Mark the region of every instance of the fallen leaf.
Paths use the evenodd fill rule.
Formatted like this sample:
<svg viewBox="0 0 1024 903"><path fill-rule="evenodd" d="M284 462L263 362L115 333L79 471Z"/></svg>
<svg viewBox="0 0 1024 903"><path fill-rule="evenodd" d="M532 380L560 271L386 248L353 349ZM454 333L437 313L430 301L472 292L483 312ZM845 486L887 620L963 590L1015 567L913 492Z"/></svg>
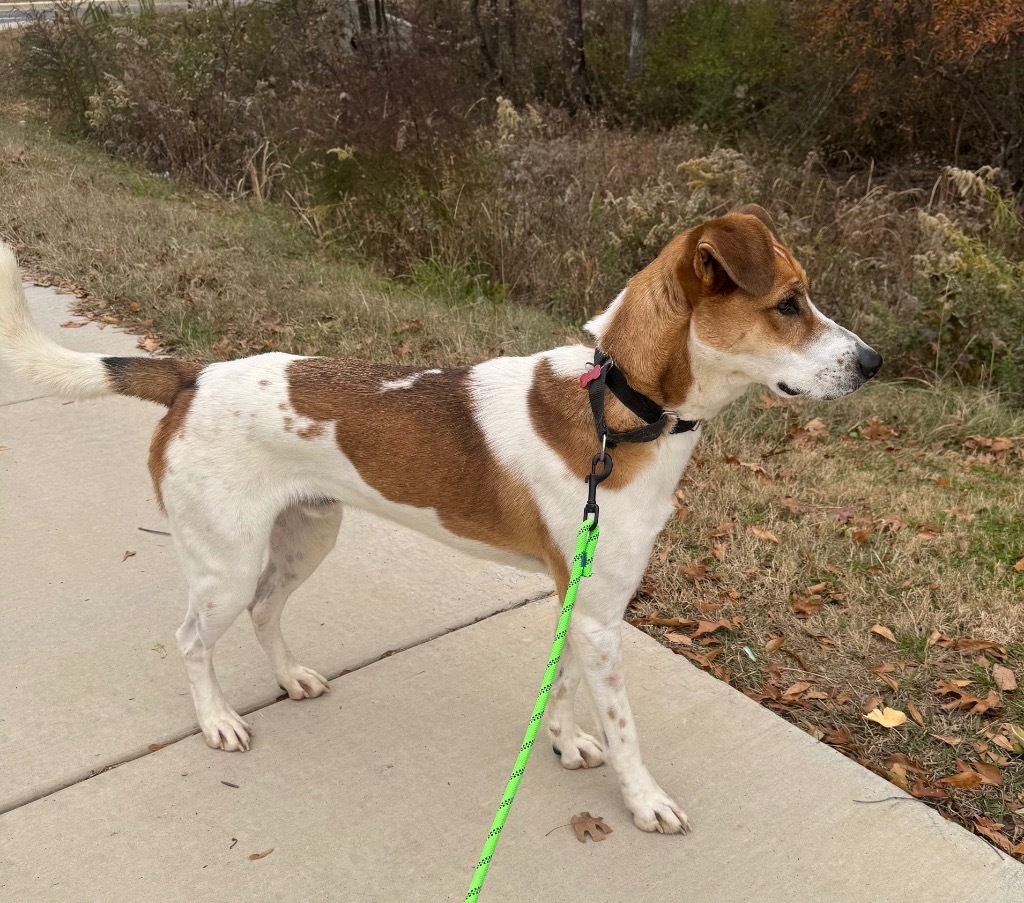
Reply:
<svg viewBox="0 0 1024 903"><path fill-rule="evenodd" d="M148 750L152 752L158 751L170 745L171 744L165 744L153 743L148 745Z"/></svg>
<svg viewBox="0 0 1024 903"><path fill-rule="evenodd" d="M890 515L882 518L878 521L880 529L887 529L893 533L908 526L906 521L896 515Z"/></svg>
<svg viewBox="0 0 1024 903"><path fill-rule="evenodd" d="M940 529L936 526L928 524L924 524L918 528L917 537L920 539L928 540L936 538L940 535Z"/></svg>
<svg viewBox="0 0 1024 903"><path fill-rule="evenodd" d="M830 509L827 513L828 517L840 524L847 524L856 516L856 510L852 507L843 507L841 508Z"/></svg>
<svg viewBox="0 0 1024 903"><path fill-rule="evenodd" d="M1002 782L1002 774L1000 770L996 765L985 762L979 761L972 765L974 770L981 775L983 784L994 786L1001 786Z"/></svg>
<svg viewBox="0 0 1024 903"><path fill-rule="evenodd" d="M1016 677L1013 671L1003 665L995 664L992 669L992 677L998 689L1004 692L1013 692L1017 687Z"/></svg>
<svg viewBox="0 0 1024 903"><path fill-rule="evenodd" d="M947 735L931 734L935 738L950 745L956 746L962 742L963 738L955 736Z"/></svg>
<svg viewBox="0 0 1024 903"><path fill-rule="evenodd" d="M908 711L911 717L919 726L924 727L923 717L915 704L912 701L908 703Z"/></svg>
<svg viewBox="0 0 1024 903"><path fill-rule="evenodd" d="M407 319L400 321L395 330L396 334L400 334L409 331L415 331L421 329L421 322L417 319Z"/></svg>
<svg viewBox="0 0 1024 903"><path fill-rule="evenodd" d="M593 842L603 841L608 834L612 833L612 829L608 826L600 816L593 816L588 812L583 812L572 817L571 822L576 834L577 838L581 843L585 843L588 835Z"/></svg>
<svg viewBox="0 0 1024 903"><path fill-rule="evenodd" d="M919 781L910 791L913 796L920 799L944 799L948 798L948 793L943 789L927 783L923 781Z"/></svg>
<svg viewBox="0 0 1024 903"><path fill-rule="evenodd" d="M60 324L61 328L66 328L73 329L80 328L87 325L87 321L68 321Z"/></svg>
<svg viewBox="0 0 1024 903"><path fill-rule="evenodd" d="M880 697L873 696L865 698L863 702L862 707L862 711L865 715L881 706L883 701Z"/></svg>
<svg viewBox="0 0 1024 903"><path fill-rule="evenodd" d="M733 521L725 521L718 525L719 526L709 533L710 538L722 538L731 535L733 532L735 525Z"/></svg>
<svg viewBox="0 0 1024 903"><path fill-rule="evenodd" d="M983 781L982 775L972 770L973 771L962 771L944 778L940 779L937 783L951 786L963 789L973 789L981 785Z"/></svg>
<svg viewBox="0 0 1024 903"><path fill-rule="evenodd" d="M695 579L707 576L707 567L697 562L692 562L688 565L680 565L677 570L678 574Z"/></svg>
<svg viewBox="0 0 1024 903"><path fill-rule="evenodd" d="M802 508L799 502L794 498L787 496L782 498L779 503L781 507L794 514L802 513ZM1022 564L1024 564L1024 559L1022 559Z"/></svg>
<svg viewBox="0 0 1024 903"><path fill-rule="evenodd" d="M861 545L867 540L874 531L873 525L870 525L852 534L854 541Z"/></svg>
<svg viewBox="0 0 1024 903"><path fill-rule="evenodd" d="M895 644L897 641L894 635L890 629L879 624L870 627L870 631L886 639Z"/></svg>
<svg viewBox="0 0 1024 903"><path fill-rule="evenodd" d="M765 645L765 651L770 653L779 649L784 644L786 637L784 635L771 638Z"/></svg>
<svg viewBox="0 0 1024 903"><path fill-rule="evenodd" d="M688 645L692 645L692 639L684 634L673 632L668 632L664 635L664 639L670 643Z"/></svg>
<svg viewBox="0 0 1024 903"><path fill-rule="evenodd" d="M885 438L893 438L898 435L894 430L887 426L876 417L872 416L859 431L862 436L872 441L876 441Z"/></svg>
<svg viewBox="0 0 1024 903"><path fill-rule="evenodd" d="M134 557L136 554L136 552L132 550L126 550L122 559L122 562L126 560L131 557Z"/></svg>
<svg viewBox="0 0 1024 903"><path fill-rule="evenodd" d="M1009 853L1014 851L1012 841L1001 832L1002 823L997 823L986 817L979 817L975 819L974 824L975 830L990 840L1005 851Z"/></svg>
<svg viewBox="0 0 1024 903"><path fill-rule="evenodd" d="M1012 566L1014 571L1019 572L1024 572L1024 557L1019 560Z"/></svg>
<svg viewBox="0 0 1024 903"><path fill-rule="evenodd" d="M823 604L822 599L817 596L807 598L793 599L792 603L795 613L798 618L809 618L818 612Z"/></svg>
<svg viewBox="0 0 1024 903"><path fill-rule="evenodd" d="M269 855L273 852L274 848L270 848L266 850L258 853L249 854L248 859L252 861L258 860L264 858Z"/></svg>
<svg viewBox="0 0 1024 903"><path fill-rule="evenodd" d="M799 695L810 688L811 684L804 682L796 682L783 692L783 697L795 697Z"/></svg>
<svg viewBox="0 0 1024 903"><path fill-rule="evenodd" d="M759 539L777 544L781 541L779 539L774 533L754 525L750 527L751 532Z"/></svg>
<svg viewBox="0 0 1024 903"><path fill-rule="evenodd" d="M863 716L867 720L877 723L886 728L894 728L906 723L907 719L906 714L901 711L886 707L880 711L876 709Z"/></svg>
<svg viewBox="0 0 1024 903"><path fill-rule="evenodd" d="M788 402L784 400L771 397L766 393L761 393L760 398L765 409L788 407Z"/></svg>

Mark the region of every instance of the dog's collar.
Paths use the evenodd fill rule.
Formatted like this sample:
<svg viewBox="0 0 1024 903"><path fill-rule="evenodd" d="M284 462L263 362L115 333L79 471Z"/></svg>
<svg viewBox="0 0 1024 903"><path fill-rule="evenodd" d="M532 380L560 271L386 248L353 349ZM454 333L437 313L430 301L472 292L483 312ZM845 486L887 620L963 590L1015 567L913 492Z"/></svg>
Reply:
<svg viewBox="0 0 1024 903"><path fill-rule="evenodd" d="M599 442L611 448L620 443L642 443L656 440L665 434L665 427L672 418L676 420L668 434L688 432L697 429L702 422L698 420L681 420L673 413L664 411L655 401L632 388L624 375L608 355L599 348L595 348L593 364L580 379L581 386L587 390ZM626 407L644 422L645 426L622 432L612 432L608 430L604 414L606 387Z"/></svg>

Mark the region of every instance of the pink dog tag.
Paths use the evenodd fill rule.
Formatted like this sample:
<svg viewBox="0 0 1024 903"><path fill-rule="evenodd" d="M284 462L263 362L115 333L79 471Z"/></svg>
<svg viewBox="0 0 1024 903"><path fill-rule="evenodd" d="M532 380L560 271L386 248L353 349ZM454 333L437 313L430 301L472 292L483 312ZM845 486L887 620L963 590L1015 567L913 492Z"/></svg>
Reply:
<svg viewBox="0 0 1024 903"><path fill-rule="evenodd" d="M596 364L580 377L580 382L581 388L585 388L595 379L601 374L601 366Z"/></svg>

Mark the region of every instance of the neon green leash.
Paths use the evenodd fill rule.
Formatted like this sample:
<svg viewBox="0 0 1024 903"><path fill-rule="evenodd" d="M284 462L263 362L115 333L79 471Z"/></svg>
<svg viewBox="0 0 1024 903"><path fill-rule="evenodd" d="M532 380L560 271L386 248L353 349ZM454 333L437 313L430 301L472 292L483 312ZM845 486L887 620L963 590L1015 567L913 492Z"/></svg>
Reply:
<svg viewBox="0 0 1024 903"><path fill-rule="evenodd" d="M582 578L591 576L595 549L599 536L598 517L599 513L596 498L597 485L611 474L612 460L605 450L594 456L589 484L589 499L584 511L584 520L579 529L570 577L543 681L518 755L480 856L464 903L474 903L478 900L504 825L509 813L528 762L546 707L564 645L579 584ZM597 463L603 463L603 472L597 472Z"/></svg>
<svg viewBox="0 0 1024 903"><path fill-rule="evenodd" d="M579 528L571 574L543 681L518 755L485 843L468 892L465 898L466 903L478 900L502 830L512 805L532 750L548 701L563 648L580 580L592 573L593 556L600 530L595 521L587 518Z"/></svg>

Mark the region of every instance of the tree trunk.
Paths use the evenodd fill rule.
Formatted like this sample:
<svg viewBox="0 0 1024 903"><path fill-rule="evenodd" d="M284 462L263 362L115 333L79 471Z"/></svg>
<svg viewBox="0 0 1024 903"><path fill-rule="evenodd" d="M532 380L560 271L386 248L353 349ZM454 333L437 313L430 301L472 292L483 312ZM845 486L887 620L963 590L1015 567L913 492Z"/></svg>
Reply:
<svg viewBox="0 0 1024 903"><path fill-rule="evenodd" d="M358 15L360 27L360 32L365 34L370 32L372 27L369 3L368 0L357 0Z"/></svg>
<svg viewBox="0 0 1024 903"><path fill-rule="evenodd" d="M582 9L582 0L562 0L564 26L563 49L563 63L569 100L572 106L591 103L584 53L584 33Z"/></svg>
<svg viewBox="0 0 1024 903"><path fill-rule="evenodd" d="M643 73L646 43L648 5L647 0L634 0L628 74L630 79L635 80L640 78Z"/></svg>

